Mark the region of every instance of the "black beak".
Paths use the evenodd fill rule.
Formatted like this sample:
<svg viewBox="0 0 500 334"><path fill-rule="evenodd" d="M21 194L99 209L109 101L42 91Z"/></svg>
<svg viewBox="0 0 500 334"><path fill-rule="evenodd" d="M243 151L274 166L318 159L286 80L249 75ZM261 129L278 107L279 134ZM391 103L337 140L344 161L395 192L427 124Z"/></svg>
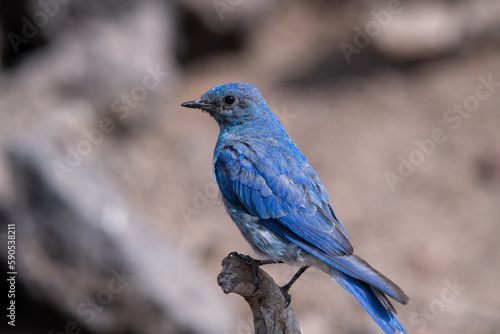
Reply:
<svg viewBox="0 0 500 334"><path fill-rule="evenodd" d="M211 109L212 108L212 104L204 102L200 99L197 100L191 101L190 101L182 103L181 106L189 108L207 109Z"/></svg>

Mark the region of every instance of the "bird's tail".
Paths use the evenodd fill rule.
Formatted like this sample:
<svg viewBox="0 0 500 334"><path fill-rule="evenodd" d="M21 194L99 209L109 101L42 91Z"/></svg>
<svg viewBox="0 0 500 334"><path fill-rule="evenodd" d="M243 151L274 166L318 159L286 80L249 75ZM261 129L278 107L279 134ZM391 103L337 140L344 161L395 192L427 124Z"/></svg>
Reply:
<svg viewBox="0 0 500 334"><path fill-rule="evenodd" d="M333 280L344 289L353 295L356 299L365 309L378 325L383 329L386 334L407 333L395 316L396 311L390 302L384 294L366 282L350 276L345 273L330 266L329 273Z"/></svg>

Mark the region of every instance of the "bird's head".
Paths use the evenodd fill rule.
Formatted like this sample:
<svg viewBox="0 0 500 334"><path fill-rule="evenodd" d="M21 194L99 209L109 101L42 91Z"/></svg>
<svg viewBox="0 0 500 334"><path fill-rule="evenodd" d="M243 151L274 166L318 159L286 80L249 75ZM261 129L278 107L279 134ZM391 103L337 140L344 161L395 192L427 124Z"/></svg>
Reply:
<svg viewBox="0 0 500 334"><path fill-rule="evenodd" d="M244 124L262 117L266 116L270 113L265 101L260 92L254 87L248 84L242 83L229 83L217 86L211 89L203 95L200 99L183 103L183 107L202 109L215 119L221 128Z"/></svg>

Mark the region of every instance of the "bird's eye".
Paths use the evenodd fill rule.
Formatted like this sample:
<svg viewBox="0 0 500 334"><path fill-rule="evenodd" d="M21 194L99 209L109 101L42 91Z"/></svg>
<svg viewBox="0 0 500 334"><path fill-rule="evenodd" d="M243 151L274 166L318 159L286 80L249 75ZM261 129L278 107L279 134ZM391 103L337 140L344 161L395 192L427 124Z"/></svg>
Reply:
<svg viewBox="0 0 500 334"><path fill-rule="evenodd" d="M227 95L224 99L225 104L230 105L234 103L235 101L235 97L230 95L228 97Z"/></svg>

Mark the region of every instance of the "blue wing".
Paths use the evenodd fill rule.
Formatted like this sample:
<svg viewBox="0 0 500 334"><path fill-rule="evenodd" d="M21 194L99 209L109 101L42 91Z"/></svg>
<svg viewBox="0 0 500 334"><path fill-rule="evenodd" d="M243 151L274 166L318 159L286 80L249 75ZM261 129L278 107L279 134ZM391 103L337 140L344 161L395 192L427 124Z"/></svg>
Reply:
<svg viewBox="0 0 500 334"><path fill-rule="evenodd" d="M257 154L244 144L234 144L219 151L214 163L214 174L225 201L251 215L260 218L260 223L289 242L293 243L341 272L345 273L353 278L366 282L405 305L409 299L400 288L361 259L353 254L353 249L349 241L328 202L328 196L314 170L300 170L300 166L293 162L288 161L291 166L272 165L268 162L258 159ZM273 159L274 164L284 159ZM295 171L294 175L286 172L291 170ZM271 156L279 152L271 152Z"/></svg>
<svg viewBox="0 0 500 334"><path fill-rule="evenodd" d="M214 162L214 174L222 194L226 201L255 217L261 218L261 223L268 228L288 240L298 240L300 244L305 244L317 251L328 256L338 256L351 255L353 251L352 246L349 241L328 202L328 195L313 169L307 163L297 166L272 165L280 162L262 160L247 146L243 144L234 144L220 150ZM286 161L283 159L275 159L279 161Z"/></svg>

